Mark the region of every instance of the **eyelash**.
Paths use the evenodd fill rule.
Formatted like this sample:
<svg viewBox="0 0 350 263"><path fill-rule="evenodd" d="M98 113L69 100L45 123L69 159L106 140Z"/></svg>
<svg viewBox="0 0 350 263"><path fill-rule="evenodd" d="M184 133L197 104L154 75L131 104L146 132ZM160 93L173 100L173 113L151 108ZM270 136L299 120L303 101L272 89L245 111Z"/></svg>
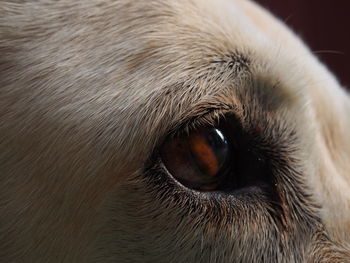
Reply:
<svg viewBox="0 0 350 263"><path fill-rule="evenodd" d="M185 120L181 122L181 124L175 126L169 129L169 130L160 142L157 148L163 143L166 138L172 138L184 135L188 135L193 131L199 128L204 126L209 127L214 127L218 125L221 120L225 119L229 115L236 115L236 113L232 111L223 110L217 109L212 110Z"/></svg>

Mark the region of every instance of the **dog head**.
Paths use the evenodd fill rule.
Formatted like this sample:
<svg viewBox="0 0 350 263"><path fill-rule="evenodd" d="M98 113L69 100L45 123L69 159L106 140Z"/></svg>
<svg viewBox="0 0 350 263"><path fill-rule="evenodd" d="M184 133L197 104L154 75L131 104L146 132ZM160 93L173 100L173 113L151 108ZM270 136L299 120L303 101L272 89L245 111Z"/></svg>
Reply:
<svg viewBox="0 0 350 263"><path fill-rule="evenodd" d="M56 1L1 1L0 8L0 190L0 259L5 262L116 262L343 262L349 259L350 225L350 178L349 99L335 79L288 28L254 3L242 0L192 1Z"/></svg>

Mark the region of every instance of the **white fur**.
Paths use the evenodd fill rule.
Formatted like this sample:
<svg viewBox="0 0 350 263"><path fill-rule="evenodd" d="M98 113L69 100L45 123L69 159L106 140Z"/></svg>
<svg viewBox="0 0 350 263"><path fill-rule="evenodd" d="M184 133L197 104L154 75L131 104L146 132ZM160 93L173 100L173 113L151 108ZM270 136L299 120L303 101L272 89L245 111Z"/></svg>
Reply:
<svg viewBox="0 0 350 263"><path fill-rule="evenodd" d="M145 199L134 197L130 185L142 188L142 184L136 180L159 140L173 126L200 108L214 102L241 107L243 103L237 100L234 90L248 88L241 76L234 79L220 67L217 72L207 72L207 63L212 60L224 60L229 52L245 53L251 60L250 70L257 79L266 79L266 84L261 87L271 101L276 101L275 106L269 113L272 119L281 114L299 131L300 153L304 160L305 171L304 178L314 200L320 207L320 217L331 239L346 246L350 241L350 109L349 96L339 85L334 77L287 27L253 2L243 0L107 1L60 1L43 0L39 1L1 1L0 7L0 262L131 262L162 261L170 247L175 250L168 254L178 256L173 262L188 262L195 253L191 250L176 250L170 239L174 234L179 240L206 238L199 230L195 233L184 223L175 234L166 231L165 224L175 224L180 220L174 213L168 220L150 221L142 209L156 207L159 201L145 194ZM151 238L140 241L132 232L148 233ZM158 234L166 237L153 246L151 236ZM141 246L148 251L144 258L136 255ZM212 253L210 262L224 260ZM193 79L202 73L207 74L204 79ZM220 72L222 82L213 80ZM279 83L277 91L268 84ZM132 207L128 200L135 200Z"/></svg>

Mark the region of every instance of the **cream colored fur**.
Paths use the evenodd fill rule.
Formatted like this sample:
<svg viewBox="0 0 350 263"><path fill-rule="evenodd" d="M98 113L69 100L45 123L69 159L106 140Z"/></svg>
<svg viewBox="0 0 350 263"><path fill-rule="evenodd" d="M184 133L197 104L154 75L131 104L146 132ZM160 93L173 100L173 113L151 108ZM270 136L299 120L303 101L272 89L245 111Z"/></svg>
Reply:
<svg viewBox="0 0 350 263"><path fill-rule="evenodd" d="M296 237L293 245L295 249L282 249L269 261L267 254L260 257L264 262L317 262L323 255L327 262L345 262L350 243L350 102L348 94L339 85L335 78L288 28L262 8L248 0L160 0L140 1L122 0L84 1L52 0L28 1L0 1L0 262L233 262L249 262L265 251L254 241L262 228L273 231L270 224L260 223L258 216L268 217L258 213L255 221L253 214L232 225L220 226L202 224L202 228L190 225L204 219L198 215L180 215L187 203L169 201L173 196L150 194L146 189L146 184L141 178L147 162L170 128L211 106L223 112L230 112L234 108L242 110L246 104L235 95L251 88L252 82L263 95L260 102L268 109L265 114L273 121L285 121L290 129L295 129L298 137L297 156L303 169L302 177L312 201L318 208L313 214L320 219L320 227L327 237L327 249L317 252ZM244 54L249 60L249 71L253 80L247 83L247 77L238 70L242 65L234 61L230 68L237 69L236 74L227 69L231 53ZM200 194L194 202L206 204L207 197ZM213 70L208 66L211 61L224 61ZM270 242L271 252L280 248ZM312 236L307 244L312 244L317 238ZM235 229L246 228L247 234ZM244 213L252 209L248 205Z"/></svg>

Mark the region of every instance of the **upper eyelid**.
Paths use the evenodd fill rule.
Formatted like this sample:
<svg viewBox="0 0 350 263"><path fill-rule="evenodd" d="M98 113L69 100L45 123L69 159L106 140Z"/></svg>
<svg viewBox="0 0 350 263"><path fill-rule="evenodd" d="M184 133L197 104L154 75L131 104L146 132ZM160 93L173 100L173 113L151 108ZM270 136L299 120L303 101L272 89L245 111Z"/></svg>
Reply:
<svg viewBox="0 0 350 263"><path fill-rule="evenodd" d="M191 132L191 131L203 126L215 126L218 122L220 119L225 118L225 115L229 114L233 114L235 113L231 110L221 109L206 109L208 110L202 112L198 112L198 114L194 115L188 116L180 121L180 122L170 128L168 132L166 133L165 137L170 137L168 136L175 137L183 134L187 134Z"/></svg>
<svg viewBox="0 0 350 263"><path fill-rule="evenodd" d="M181 114L169 126L169 128L166 133L168 136L172 134L176 134L181 131L192 130L201 125L205 125L212 126L222 117L228 114L232 114L237 116L242 114L242 110L238 106L233 104L229 103L220 102L218 98L212 97L204 99L193 105L187 110Z"/></svg>
<svg viewBox="0 0 350 263"><path fill-rule="evenodd" d="M167 139L182 135L190 132L201 126L215 126L219 120L230 114L236 116L236 117L243 116L243 108L232 94L224 96L224 94L208 94L203 96L200 100L193 102L184 110L185 107L181 107L181 110L171 117L170 117L167 125L157 137L154 142L151 148L149 149L151 154L150 158L153 158L157 153L159 149Z"/></svg>

